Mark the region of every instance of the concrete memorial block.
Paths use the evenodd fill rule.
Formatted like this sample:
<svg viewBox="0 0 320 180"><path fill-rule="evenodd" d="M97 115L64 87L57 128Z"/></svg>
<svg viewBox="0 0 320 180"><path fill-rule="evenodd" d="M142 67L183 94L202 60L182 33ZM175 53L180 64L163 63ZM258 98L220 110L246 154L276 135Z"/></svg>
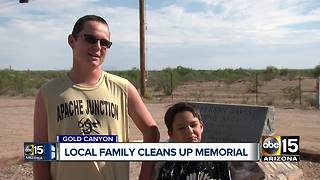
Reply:
<svg viewBox="0 0 320 180"><path fill-rule="evenodd" d="M206 142L241 142L256 143L260 141L261 136L266 135L274 135L275 129L274 107L264 106L238 105L232 104L205 103L192 102L188 102L199 110L204 124L203 141ZM237 180L258 179L282 179L299 180L303 179L303 171L291 163L283 162L230 162L229 167L231 172L232 178Z"/></svg>
<svg viewBox="0 0 320 180"><path fill-rule="evenodd" d="M204 142L247 142L256 143L260 141L261 135L273 135L275 131L274 114L274 107L262 106L236 105L230 104L204 103L199 103L191 102L192 105L200 110L201 116L204 123L204 131L203 135L204 139Z"/></svg>

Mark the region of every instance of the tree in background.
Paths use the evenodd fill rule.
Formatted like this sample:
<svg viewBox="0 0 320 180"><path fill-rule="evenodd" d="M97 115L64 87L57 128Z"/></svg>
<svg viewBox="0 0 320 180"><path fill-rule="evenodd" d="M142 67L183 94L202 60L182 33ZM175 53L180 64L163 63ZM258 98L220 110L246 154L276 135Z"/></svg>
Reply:
<svg viewBox="0 0 320 180"><path fill-rule="evenodd" d="M264 80L267 81L269 81L275 78L279 75L279 71L276 67L272 66L269 66L265 69L267 70L264 70L262 75Z"/></svg>
<svg viewBox="0 0 320 180"><path fill-rule="evenodd" d="M320 75L320 65L317 65L313 70L313 76L315 77L319 77Z"/></svg>

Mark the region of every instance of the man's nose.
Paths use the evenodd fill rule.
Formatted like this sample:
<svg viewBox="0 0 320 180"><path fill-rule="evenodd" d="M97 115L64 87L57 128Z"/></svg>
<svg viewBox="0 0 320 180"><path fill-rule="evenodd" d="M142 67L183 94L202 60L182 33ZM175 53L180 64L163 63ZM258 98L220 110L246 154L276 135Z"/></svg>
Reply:
<svg viewBox="0 0 320 180"><path fill-rule="evenodd" d="M96 47L99 51L101 49L100 40L97 40L97 42L93 44L95 48Z"/></svg>
<svg viewBox="0 0 320 180"><path fill-rule="evenodd" d="M188 126L187 131L188 134L193 134L193 128L190 126Z"/></svg>

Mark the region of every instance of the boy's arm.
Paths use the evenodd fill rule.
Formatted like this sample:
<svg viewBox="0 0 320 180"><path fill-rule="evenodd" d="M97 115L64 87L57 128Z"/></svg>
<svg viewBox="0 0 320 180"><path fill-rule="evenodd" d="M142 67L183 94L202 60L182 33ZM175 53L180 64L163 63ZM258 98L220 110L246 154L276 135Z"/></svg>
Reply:
<svg viewBox="0 0 320 180"><path fill-rule="evenodd" d="M159 142L159 131L158 127L156 123L147 109L135 87L130 83L129 82L128 91L128 111L130 116L140 131L142 132L143 136L143 141L146 142ZM142 162L140 174L139 179L143 180L146 179L151 179L153 171L154 166L154 162Z"/></svg>
<svg viewBox="0 0 320 180"><path fill-rule="evenodd" d="M34 142L48 142L48 131L47 116L45 107L41 92L39 91L36 97L35 103L34 114ZM51 179L50 176L50 166L49 162L34 162L33 165L33 170L34 180Z"/></svg>

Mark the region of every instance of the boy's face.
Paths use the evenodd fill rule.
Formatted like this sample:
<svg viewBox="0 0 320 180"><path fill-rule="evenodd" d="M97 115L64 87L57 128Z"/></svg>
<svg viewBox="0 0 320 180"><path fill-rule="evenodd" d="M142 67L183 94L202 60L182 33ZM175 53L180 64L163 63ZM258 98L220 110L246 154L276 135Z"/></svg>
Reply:
<svg viewBox="0 0 320 180"><path fill-rule="evenodd" d="M203 127L202 123L200 121L197 117L194 117L192 113L188 111L184 111L176 114L173 121L172 127L172 131L168 131L168 136L169 134L170 138L176 142L200 142L202 137Z"/></svg>

